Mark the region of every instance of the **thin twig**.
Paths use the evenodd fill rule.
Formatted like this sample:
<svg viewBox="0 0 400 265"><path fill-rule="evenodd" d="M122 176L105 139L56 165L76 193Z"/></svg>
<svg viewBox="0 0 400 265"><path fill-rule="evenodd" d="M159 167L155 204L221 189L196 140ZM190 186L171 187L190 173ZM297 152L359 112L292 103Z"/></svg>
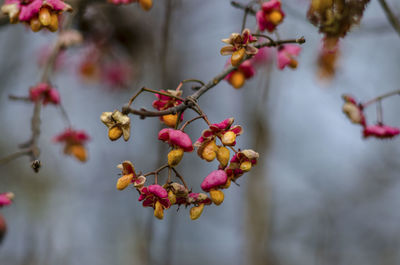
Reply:
<svg viewBox="0 0 400 265"><path fill-rule="evenodd" d="M386 14L386 16L390 23L400 37L400 22L399 20L392 11L390 7L388 5L385 0L379 0L379 2L381 5L383 9Z"/></svg>
<svg viewBox="0 0 400 265"><path fill-rule="evenodd" d="M178 100L184 101L184 99L178 96L175 96L171 94L164 92L151 89L144 87L142 87L129 101L128 106L130 106L133 102L141 93L145 91L148 92L156 94L158 94L166 96L177 99Z"/></svg>
<svg viewBox="0 0 400 265"><path fill-rule="evenodd" d="M166 183L167 184L171 183L171 167L168 167L168 177Z"/></svg>
<svg viewBox="0 0 400 265"><path fill-rule="evenodd" d="M184 131L185 127L192 122L198 119L203 118L204 120L204 116L198 116L194 118L190 120L189 120L183 124L183 126L179 129L182 131Z"/></svg>
<svg viewBox="0 0 400 265"><path fill-rule="evenodd" d="M390 92L389 92L376 97L366 102L361 104L362 107L365 108L370 105L376 102L389 97L396 95L400 95L400 90L395 90Z"/></svg>
<svg viewBox="0 0 400 265"><path fill-rule="evenodd" d="M187 97L184 103L166 110L158 111L151 111L144 109L139 110L130 108L129 103L122 108L122 113L126 114L130 113L131 114L138 115L142 117L156 117L171 114L175 114L185 110L188 108L193 108L194 104L192 103L194 102L210 89L217 85L221 81L225 78L228 74L237 69L237 67L229 66L207 83L198 90L191 95ZM275 47L283 44L290 43L294 43L301 44L305 43L305 37L300 37L302 38L284 40L274 41L269 41L264 43L253 45L257 48L268 47ZM246 60L252 58L247 54L242 61L242 63Z"/></svg>
<svg viewBox="0 0 400 265"><path fill-rule="evenodd" d="M380 99L377 103L377 120L378 124L382 125L383 123L383 112L382 103Z"/></svg>
<svg viewBox="0 0 400 265"><path fill-rule="evenodd" d="M164 164L164 165L154 171L149 172L143 175L145 177L150 175L154 175L157 174L164 169L170 166L168 164Z"/></svg>
<svg viewBox="0 0 400 265"><path fill-rule="evenodd" d="M171 167L171 168L174 172L176 176L180 179L185 188L188 189L188 187L184 179L177 171L174 167Z"/></svg>
<svg viewBox="0 0 400 265"><path fill-rule="evenodd" d="M18 151L0 159L0 165L5 164L9 162L22 156L29 155L31 151L30 149L28 149L24 150Z"/></svg>
<svg viewBox="0 0 400 265"><path fill-rule="evenodd" d="M238 153L238 152L234 147L230 146L228 147L233 151L235 152L233 153Z"/></svg>
<svg viewBox="0 0 400 265"><path fill-rule="evenodd" d="M235 1L231 1L231 5L234 7L245 10L246 12L246 9L248 13L252 15L255 15L256 13L256 11L247 5L243 4L240 3Z"/></svg>
<svg viewBox="0 0 400 265"><path fill-rule="evenodd" d="M200 81L202 80L194 79L186 79L182 81L182 83L193 82L195 82L201 84L203 87L205 85L204 82Z"/></svg>
<svg viewBox="0 0 400 265"><path fill-rule="evenodd" d="M61 113L65 121L67 122L69 128L70 126L71 128L71 122L69 117L63 105L60 102L59 106Z"/></svg>
<svg viewBox="0 0 400 265"><path fill-rule="evenodd" d="M31 101L29 97L23 96L9 95L9 99L11 100L20 101L30 102Z"/></svg>
<svg viewBox="0 0 400 265"><path fill-rule="evenodd" d="M249 10L247 7L244 11L244 13L242 23L241 31L242 33L245 28L247 19L248 12L249 14Z"/></svg>

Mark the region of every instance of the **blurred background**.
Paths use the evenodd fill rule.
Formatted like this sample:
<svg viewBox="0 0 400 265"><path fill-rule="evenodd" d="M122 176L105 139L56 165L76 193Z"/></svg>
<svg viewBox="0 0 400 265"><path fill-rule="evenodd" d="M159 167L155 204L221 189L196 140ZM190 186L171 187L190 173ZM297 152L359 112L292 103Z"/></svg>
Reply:
<svg viewBox="0 0 400 265"><path fill-rule="evenodd" d="M399 87L400 38L390 26L384 13L376 1L372 1L366 9L361 25L355 28L340 44L340 54L335 76L328 83L317 76L317 59L322 37L306 18L308 2L299 0L282 1L287 17L279 29L280 39L305 37L307 41L302 47L298 69L277 70L275 49L271 49L270 59L242 89L236 90L224 81L200 98L199 103L213 123L231 117L245 129L236 146L243 149L252 148L260 153L258 165L225 192L223 205L206 207L200 219L191 222L188 209L166 211L164 220L155 219L151 208L143 208L134 189L116 191L115 184L120 172L115 166L126 159L132 161L138 171L148 172L164 164L168 147L159 143L157 136L161 126L157 118L132 118L131 138L129 142L108 140L106 127L99 120L100 113L120 108L141 86L157 89L174 89L182 79L193 78L208 81L223 69L227 58L219 55L221 39L240 31L244 12L231 6L229 0L213 1L154 0L152 11L145 12L136 4L121 6L92 3L73 25L104 49L99 52L129 63L128 83L108 83L96 74L87 80L82 74L82 61L91 56L89 43L66 51L65 58L51 79L60 92L63 105L76 129L85 129L90 135L88 162L83 164L63 154L61 145L52 142L52 138L67 126L59 109L50 105L43 108L40 142L42 167L37 175L31 170L27 156L0 166L0 192L12 191L17 195L13 205L0 210L8 224L7 236L0 248L0 264L72 264L177 264L280 264L284 265L359 264L400 264L400 222L399 139L390 140L362 139L360 127L351 124L341 111L343 93L349 93L364 101ZM28 103L9 101L8 95L26 95L29 88L39 82L41 71L38 61L44 56L42 51L54 42L57 35L45 32L33 33L21 24L0 26L0 135L0 157L17 151L18 144L30 138L30 121L33 106ZM178 168L196 193L203 178L217 167L217 162L207 163L194 153L185 155ZM392 97L384 101L384 120L389 125L400 126L398 98ZM194 142L199 136L205 125L199 120L186 130ZM149 108L155 96L143 94L133 106ZM376 120L374 107L366 113L371 124ZM399 2L389 1L396 14L400 12ZM247 27L255 29L255 18L249 16ZM190 84L183 89L190 93Z"/></svg>

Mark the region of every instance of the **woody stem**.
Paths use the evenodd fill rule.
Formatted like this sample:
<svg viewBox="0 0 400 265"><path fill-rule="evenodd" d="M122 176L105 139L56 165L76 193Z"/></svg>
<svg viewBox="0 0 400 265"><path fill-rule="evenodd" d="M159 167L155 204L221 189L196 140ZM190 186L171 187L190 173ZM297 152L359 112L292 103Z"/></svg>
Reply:
<svg viewBox="0 0 400 265"><path fill-rule="evenodd" d="M151 111L144 109L139 110L130 108L129 104L122 107L122 113L127 114L131 114L138 115L144 117L156 117L171 114L175 114L188 108L193 108L193 106L197 104L193 103L198 99L205 93L209 90L214 87L225 78L228 74L237 69L237 67L231 66L226 68L207 83L201 87L195 92L189 96L185 98L185 104L181 104L170 108L165 110L157 111ZM274 41L270 41L254 45L254 47L258 48L267 47L275 47L283 44L290 43L294 43L301 44L305 43L305 37L300 38L283 40ZM241 63L253 57L247 54L243 59Z"/></svg>

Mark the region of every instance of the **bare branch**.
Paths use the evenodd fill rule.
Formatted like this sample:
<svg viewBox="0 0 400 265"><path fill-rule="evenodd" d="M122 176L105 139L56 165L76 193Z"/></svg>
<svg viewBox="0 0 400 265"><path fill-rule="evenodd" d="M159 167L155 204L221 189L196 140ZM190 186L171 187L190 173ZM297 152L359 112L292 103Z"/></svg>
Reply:
<svg viewBox="0 0 400 265"><path fill-rule="evenodd" d="M398 34L400 37L400 22L396 16L394 14L390 8L387 4L385 0L379 0L379 2L381 5L390 23L395 30Z"/></svg>
<svg viewBox="0 0 400 265"><path fill-rule="evenodd" d="M142 117L156 117L171 114L175 114L185 110L188 108L193 108L199 98L210 89L217 85L221 81L225 78L228 74L237 69L237 67L229 66L207 83L203 85L194 93L186 98L183 104L170 108L166 110L158 111L151 111L144 109L139 110L130 108L129 104L124 106L122 109L122 113L127 114L131 114L138 115ZM270 40L267 42L255 45L254 46L258 48L267 47L275 47L279 46L283 44L292 43L302 44L305 43L305 37L295 39L281 40L276 41ZM247 54L242 61L242 63L246 60L252 57Z"/></svg>

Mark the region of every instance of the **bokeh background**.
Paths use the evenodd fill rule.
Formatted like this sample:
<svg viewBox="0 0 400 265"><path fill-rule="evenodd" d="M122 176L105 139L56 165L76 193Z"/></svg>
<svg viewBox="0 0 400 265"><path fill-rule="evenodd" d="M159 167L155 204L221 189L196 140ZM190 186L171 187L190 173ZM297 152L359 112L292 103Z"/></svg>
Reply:
<svg viewBox="0 0 400 265"><path fill-rule="evenodd" d="M65 64L51 79L60 91L62 102L75 128L86 130L90 135L88 163L83 164L63 155L61 146L52 142L52 138L66 127L59 108L47 106L43 109L40 141L42 168L39 174L33 173L25 156L0 167L0 192L12 191L17 195L14 204L1 210L8 223L8 233L0 249L0 265L93 264L99 265L120 264L280 264L284 265L359 264L400 264L400 224L399 139L388 140L362 139L360 128L351 124L341 112L342 93L350 93L362 100L399 88L400 38L391 27L378 3L371 1L360 24L340 44L341 54L336 75L331 82L324 82L317 78L316 62L322 35L305 19L308 1L286 0L282 4L288 16L278 30L282 39L305 36L307 42L303 45L297 70L277 70L275 50L271 50L271 62L257 69L257 75L240 90L235 90L226 82L222 82L198 100L212 123L231 117L244 127L244 134L238 138L238 147L254 149L260 153L258 166L239 180L240 187L234 185L226 191L224 204L206 208L198 221L190 221L188 209L168 210L163 221L153 218L151 209L142 207L134 190L116 191L115 186L119 171L115 166L123 160L131 160L137 169L146 172L158 167L166 159L167 149L157 141L157 133L161 127L157 118L132 118L132 139L128 142L108 140L106 127L99 120L100 113L121 107L137 89L144 85L154 89L174 89L182 79L195 78L207 81L223 69L226 59L218 54L223 44L220 40L240 30L243 12L232 7L229 1L207 1L155 0L151 12L143 12L136 4L118 7L94 3L82 16L90 19L73 25L87 31L97 28L110 28L119 43L122 56L131 61L135 74L129 86L119 89L100 82L84 82L78 74L78 63L86 48L78 47L67 51ZM22 25L2 25L0 29L0 157L16 151L17 145L29 138L32 104L10 101L8 95L26 95L28 89L39 81L41 70L37 64L41 49L55 40L56 35L48 33L32 33ZM178 168L197 193L202 179L217 166L217 162L207 163L193 154L185 156ZM398 97L393 97L384 101L384 119L387 124L400 127ZM187 131L194 141L204 128L203 122L196 122ZM149 107L155 96L143 95L133 104L137 107ZM374 107L366 113L371 124L376 120ZM395 1L389 1L395 12L400 14L400 5ZM249 17L248 27L255 28L255 17Z"/></svg>

